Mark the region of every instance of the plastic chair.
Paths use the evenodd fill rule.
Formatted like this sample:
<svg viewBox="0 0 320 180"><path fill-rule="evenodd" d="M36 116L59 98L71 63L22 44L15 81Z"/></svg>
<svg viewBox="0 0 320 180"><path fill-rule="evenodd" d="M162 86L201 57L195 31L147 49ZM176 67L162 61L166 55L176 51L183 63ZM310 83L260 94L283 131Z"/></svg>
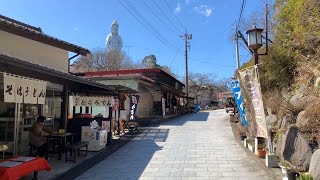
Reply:
<svg viewBox="0 0 320 180"><path fill-rule="evenodd" d="M4 159L5 153L5 152L8 148L8 145L0 145L0 151L3 153L2 158L3 159Z"/></svg>

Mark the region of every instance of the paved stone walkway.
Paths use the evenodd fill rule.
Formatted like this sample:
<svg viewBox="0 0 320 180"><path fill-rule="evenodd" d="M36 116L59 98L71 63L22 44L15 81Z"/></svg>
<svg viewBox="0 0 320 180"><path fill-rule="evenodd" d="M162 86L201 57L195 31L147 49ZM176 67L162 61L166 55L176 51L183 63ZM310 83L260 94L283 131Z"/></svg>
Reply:
<svg viewBox="0 0 320 180"><path fill-rule="evenodd" d="M266 172L251 159L235 141L233 137L228 117L224 110L217 110L209 112L200 112L195 114L187 115L181 117L164 123L157 127L144 128L142 133L116 152L77 178L78 180L87 179L122 179L163 179L167 180L172 179L176 180L183 179L199 179L203 180L208 179L228 179L232 180L236 179L251 180L271 179Z"/></svg>

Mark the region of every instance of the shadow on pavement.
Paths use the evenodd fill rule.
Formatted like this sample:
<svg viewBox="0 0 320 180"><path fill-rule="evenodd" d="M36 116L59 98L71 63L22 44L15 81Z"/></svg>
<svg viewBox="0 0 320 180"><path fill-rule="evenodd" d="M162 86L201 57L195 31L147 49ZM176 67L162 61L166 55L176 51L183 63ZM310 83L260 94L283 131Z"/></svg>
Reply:
<svg viewBox="0 0 320 180"><path fill-rule="evenodd" d="M201 111L196 113L188 114L175 118L165 122L161 123L162 126L182 126L186 123L193 121L193 122L202 121L207 121L209 116L209 112L207 112ZM156 127L160 126L161 125L157 125Z"/></svg>
<svg viewBox="0 0 320 180"><path fill-rule="evenodd" d="M84 172L81 173L84 173L75 179L139 179L154 156L155 153L162 150L161 144L166 141L167 137L168 137L169 129L154 128L145 128L141 129L140 133L131 139L131 141L121 148L91 168Z"/></svg>

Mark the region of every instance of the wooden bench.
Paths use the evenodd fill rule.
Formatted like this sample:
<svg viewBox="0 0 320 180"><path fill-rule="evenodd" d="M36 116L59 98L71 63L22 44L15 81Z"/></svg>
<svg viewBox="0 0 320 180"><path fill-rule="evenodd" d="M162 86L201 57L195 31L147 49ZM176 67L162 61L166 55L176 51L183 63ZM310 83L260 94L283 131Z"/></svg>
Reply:
<svg viewBox="0 0 320 180"><path fill-rule="evenodd" d="M65 159L66 163L68 161L74 161L72 162L76 163L76 159L77 155L76 155L77 153L76 152L78 151L78 156L80 156L80 149L86 147L85 154L83 155L87 156L88 148L88 144L90 143L83 141L73 144L67 145L65 147ZM73 156L75 157L71 160L68 160L68 151L70 151L70 156L74 155Z"/></svg>

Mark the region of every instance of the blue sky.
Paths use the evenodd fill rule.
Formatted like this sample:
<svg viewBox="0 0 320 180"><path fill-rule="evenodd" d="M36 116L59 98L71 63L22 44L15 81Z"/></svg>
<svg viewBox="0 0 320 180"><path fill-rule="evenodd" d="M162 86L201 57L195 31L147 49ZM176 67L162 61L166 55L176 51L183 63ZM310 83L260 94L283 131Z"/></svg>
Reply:
<svg viewBox="0 0 320 180"><path fill-rule="evenodd" d="M147 0L93 0L89 1L69 0L65 1L51 0L31 0L27 1L23 0L0 0L0 14L26 23L37 27L41 27L44 33L84 47L90 50L100 47L105 47L105 40L110 31L112 21L116 19L120 25L119 29L119 33L122 37L124 44L123 50L127 52L135 62L141 60L144 56L154 54L157 58L157 63L161 65L167 65L177 74L182 77L185 73L185 61L183 52L176 53L177 49L184 50L184 41L178 36L185 33L185 27L189 33L192 33L191 48L189 52L189 72L200 73L211 73L215 74L220 78L227 78L232 76L236 67L235 62L235 47L234 43L230 38L233 32L234 25L239 16L242 0ZM132 6L150 25L160 36L157 38L134 18L128 11ZM245 15L249 14L257 8L261 8L261 0L251 0L246 3ZM246 62L251 56L242 48L240 52L241 63ZM158 39L159 37L166 43L163 43ZM167 47L171 45L175 47Z"/></svg>

